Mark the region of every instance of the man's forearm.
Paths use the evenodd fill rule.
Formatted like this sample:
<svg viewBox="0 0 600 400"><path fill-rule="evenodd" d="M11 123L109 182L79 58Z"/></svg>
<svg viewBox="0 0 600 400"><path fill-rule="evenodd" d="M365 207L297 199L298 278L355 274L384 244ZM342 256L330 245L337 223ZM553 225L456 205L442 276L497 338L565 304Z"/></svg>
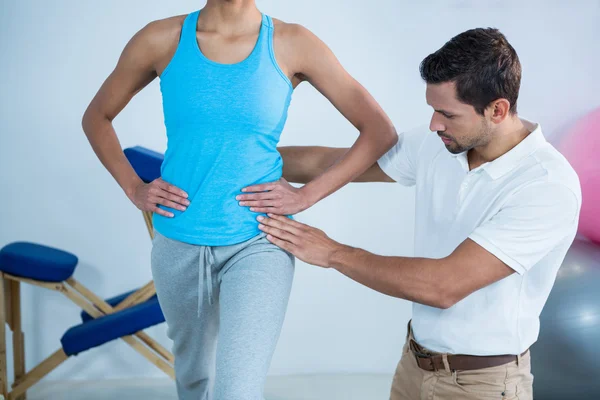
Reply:
<svg viewBox="0 0 600 400"><path fill-rule="evenodd" d="M439 308L448 308L452 302L446 292L447 283L443 275L443 260L423 258L393 257L375 255L364 250L341 245L333 254L330 266L352 279L379 292L392 296Z"/></svg>
<svg viewBox="0 0 600 400"><path fill-rule="evenodd" d="M297 183L306 183L314 179L319 176L345 154L349 148L338 148L315 146L288 146L278 148L283 160L283 176L287 181Z"/></svg>
<svg viewBox="0 0 600 400"><path fill-rule="evenodd" d="M362 131L359 137L353 146L333 165L322 174L309 182L301 189L311 205L321 200L350 182L351 182L368 170L388 149L396 143L397 136L392 125L384 127L380 126L370 128L368 131Z"/></svg>
<svg viewBox="0 0 600 400"><path fill-rule="evenodd" d="M321 175L337 161L339 160L348 152L349 148L338 148L315 146L287 146L278 148L283 160L283 177L289 182L306 184ZM385 174L376 162L363 173L352 181L354 182L395 182L390 177Z"/></svg>

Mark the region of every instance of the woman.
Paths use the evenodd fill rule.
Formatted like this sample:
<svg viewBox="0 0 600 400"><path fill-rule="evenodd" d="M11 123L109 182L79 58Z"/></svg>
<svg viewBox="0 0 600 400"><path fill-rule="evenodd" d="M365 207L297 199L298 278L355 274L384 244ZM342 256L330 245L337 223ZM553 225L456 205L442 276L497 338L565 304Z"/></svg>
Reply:
<svg viewBox="0 0 600 400"><path fill-rule="evenodd" d="M96 154L138 209L154 212L155 237L152 252L152 273L173 344L179 399L207 399L212 391L219 400L262 400L264 382L284 318L292 282L294 266L293 257L269 242L258 228L257 213L271 211L288 216L304 210L341 187L363 172L398 140L391 122L366 90L348 75L328 48L304 27L275 20L261 13L253 0L209 0L203 10L150 23L135 35L127 45L116 67L93 99L83 118L84 130ZM303 81L308 81L332 102L360 132L359 138L343 158L322 175L297 190L281 179L282 161L276 147L285 122L293 89ZM120 147L112 122L133 96L157 76L160 80L168 142L160 179L145 185L131 168ZM264 196L270 206L250 209L236 200L245 186L278 181Z"/></svg>

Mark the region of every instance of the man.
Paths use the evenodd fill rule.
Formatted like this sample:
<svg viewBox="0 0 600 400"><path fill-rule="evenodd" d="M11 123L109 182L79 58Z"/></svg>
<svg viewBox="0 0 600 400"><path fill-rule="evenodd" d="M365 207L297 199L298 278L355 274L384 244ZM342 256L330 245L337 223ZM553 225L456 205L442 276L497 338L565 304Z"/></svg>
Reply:
<svg viewBox="0 0 600 400"><path fill-rule="evenodd" d="M438 134L430 134L424 129L400 134L398 144L355 181L372 182L395 182L416 187L415 257L384 257L334 242L319 230L278 215L282 198L288 189L285 182L247 187L242 203L260 212L269 212L269 218L258 218L270 241L308 263L337 270L360 283L386 294L413 301L413 316L409 326L406 345L392 384L391 399L532 399L529 347L536 341L539 331L539 316L551 289L559 267L576 234L581 197L578 178L566 160L545 140L540 125L517 117L517 101L521 76L521 67L516 52L501 33L494 29L473 29L456 36L421 63L420 72L426 84L426 101L434 110L428 129ZM284 161L284 177L292 181L305 182L318 175L345 153L345 149L310 147L281 148Z"/></svg>

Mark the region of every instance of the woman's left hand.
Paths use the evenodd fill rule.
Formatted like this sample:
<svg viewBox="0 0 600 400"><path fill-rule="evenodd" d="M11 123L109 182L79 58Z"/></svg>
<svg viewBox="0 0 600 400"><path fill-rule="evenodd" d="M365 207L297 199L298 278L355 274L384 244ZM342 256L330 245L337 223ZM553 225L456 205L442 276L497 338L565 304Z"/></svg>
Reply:
<svg viewBox="0 0 600 400"><path fill-rule="evenodd" d="M291 185L282 177L279 181L250 186L242 189L243 194L236 196L240 206L250 207L250 210L257 213L270 213L280 215L293 215L302 211L308 208L312 205L302 188L296 188Z"/></svg>

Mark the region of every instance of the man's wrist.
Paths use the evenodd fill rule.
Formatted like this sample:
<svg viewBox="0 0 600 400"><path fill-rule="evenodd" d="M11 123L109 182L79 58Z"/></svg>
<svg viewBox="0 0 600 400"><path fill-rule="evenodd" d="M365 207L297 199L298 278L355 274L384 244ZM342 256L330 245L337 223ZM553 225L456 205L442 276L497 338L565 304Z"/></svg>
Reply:
<svg viewBox="0 0 600 400"><path fill-rule="evenodd" d="M357 249L346 245L337 244L330 254L329 261L327 267L335 269L341 272L348 264L348 260L352 258Z"/></svg>

